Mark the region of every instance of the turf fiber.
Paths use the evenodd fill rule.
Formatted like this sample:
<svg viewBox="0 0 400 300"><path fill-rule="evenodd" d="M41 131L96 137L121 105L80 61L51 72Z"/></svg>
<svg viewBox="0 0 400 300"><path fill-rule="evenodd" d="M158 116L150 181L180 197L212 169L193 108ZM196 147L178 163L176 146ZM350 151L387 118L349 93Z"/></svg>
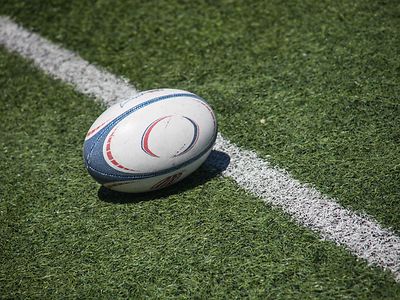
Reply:
<svg viewBox="0 0 400 300"><path fill-rule="evenodd" d="M85 58L131 80L140 90L162 87L170 87L186 89L201 95L211 102L218 115L221 131L232 141L246 148L254 150L274 163L288 170L302 181L311 183L346 206L374 217L381 223L400 232L400 174L399 170L400 160L400 107L399 103L400 71L399 49L400 5L397 1L286 1L223 1L213 2L191 1L122 1L116 3L105 1L28 1L5 1L0 13L12 16L30 28L78 52Z"/></svg>
<svg viewBox="0 0 400 300"><path fill-rule="evenodd" d="M1 103L0 116L2 120L1 158L0 247L0 293L3 298L29 297L52 298L108 298L112 297L191 298L235 298L248 297L277 298L337 298L393 298L400 292L400 288L389 274L368 266L332 243L320 241L316 235L290 221L278 210L267 207L260 201L237 189L229 179L210 176L204 168L175 188L148 196L123 196L103 190L87 175L81 159L82 142L86 129L103 108L75 92L71 88L49 78L21 59L2 50L0 54L1 90Z"/></svg>
<svg viewBox="0 0 400 300"><path fill-rule="evenodd" d="M161 87L173 87L191 90L209 100L217 113L221 131L231 140L285 168L302 181L311 183L347 207L366 212L385 225L400 231L399 149L400 135L399 83L400 79L399 41L400 9L397 1L338 1L334 3L322 1L258 2L222 1L218 2L182 1L111 2L103 1L2 1L0 14L10 15L29 28L77 52L85 58L131 80L140 90ZM295 224L278 210L269 207L239 189L229 179L216 177L204 168L178 186L165 192L136 198L106 193L86 174L81 157L82 139L92 122L104 108L36 70L27 62L0 50L1 147L0 202L0 298L108 298L112 297L161 298L291 298L396 299L400 293L399 287L389 274L358 261L345 250L330 243L320 241L316 235Z"/></svg>

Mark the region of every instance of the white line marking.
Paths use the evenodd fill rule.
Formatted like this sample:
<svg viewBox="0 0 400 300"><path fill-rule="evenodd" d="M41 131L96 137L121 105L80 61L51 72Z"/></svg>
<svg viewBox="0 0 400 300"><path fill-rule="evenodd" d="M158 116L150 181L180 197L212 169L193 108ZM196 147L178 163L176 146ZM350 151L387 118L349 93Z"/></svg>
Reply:
<svg viewBox="0 0 400 300"><path fill-rule="evenodd" d="M133 87L123 80L118 78L114 75L91 64L72 52L64 49L33 33L18 26L8 18L0 16L0 43L10 50L18 53L24 57L33 60L38 67L47 73L70 84L74 85L77 90L84 94L89 94L100 100L106 99L108 104L117 102L138 92Z"/></svg>
<svg viewBox="0 0 400 300"><path fill-rule="evenodd" d="M369 264L379 266L393 273L396 281L400 282L400 238L388 230L383 228L369 217L360 215L344 208L333 200L323 195L313 188L303 184L293 178L285 171L274 167L251 151L240 149L219 135L215 148L228 154L231 159L230 164L223 174L234 179L238 185L261 198L267 203L278 206L293 217L297 222L319 233L323 239L329 240L346 247L355 255L366 260ZM90 64L78 56L19 26L8 18L0 16L0 44L26 58L30 59L45 72L71 84L80 92L94 96L106 104L110 105L127 97L137 93L134 87L113 75Z"/></svg>

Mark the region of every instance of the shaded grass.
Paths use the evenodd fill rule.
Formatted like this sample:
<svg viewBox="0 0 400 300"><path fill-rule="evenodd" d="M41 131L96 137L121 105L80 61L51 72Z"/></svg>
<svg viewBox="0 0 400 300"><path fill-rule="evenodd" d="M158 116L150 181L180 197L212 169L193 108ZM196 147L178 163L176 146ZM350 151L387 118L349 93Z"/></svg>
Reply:
<svg viewBox="0 0 400 300"><path fill-rule="evenodd" d="M400 291L390 274L368 266L332 243L319 241L316 235L292 222L278 210L273 209L239 189L229 179L216 177L196 184L196 176L188 179L193 188L160 194L158 198L139 201L119 201L116 194L113 203L98 199L99 187L85 171L81 156L81 148L85 133L102 108L61 83L50 79L19 58L0 49L0 102L0 116L2 123L0 150L1 155L0 194L0 294L5 298L129 298L241 298L245 297L268 298L356 298L360 299L383 298L395 298ZM196 174L201 177L204 169Z"/></svg>
<svg viewBox="0 0 400 300"><path fill-rule="evenodd" d="M77 52L86 58L132 80L139 89L170 87L187 89L197 93L209 100L217 112L221 131L232 141L246 148L255 150L262 156L287 169L303 182L309 182L347 207L372 215L380 222L400 232L400 171L400 134L399 82L400 74L400 40L398 30L400 26L400 9L398 1L292 1L288 2L274 1L221 1L215 2L193 1L122 1L115 3L104 1L54 1L47 3L40 1L4 1L0 13L11 15L24 24Z"/></svg>

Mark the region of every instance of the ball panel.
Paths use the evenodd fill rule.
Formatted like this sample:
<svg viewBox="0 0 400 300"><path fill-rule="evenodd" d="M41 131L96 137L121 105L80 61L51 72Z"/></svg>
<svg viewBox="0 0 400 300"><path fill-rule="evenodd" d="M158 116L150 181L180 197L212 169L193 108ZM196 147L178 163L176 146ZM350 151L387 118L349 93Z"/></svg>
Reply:
<svg viewBox="0 0 400 300"><path fill-rule="evenodd" d="M105 182L104 186L112 190L122 192L133 193L137 193L156 190L161 189L176 183L182 180L191 174L202 165L209 155L211 151L211 149L200 158L189 165L166 174L155 176L149 178L132 180L124 181L117 181L106 183Z"/></svg>
<svg viewBox="0 0 400 300"><path fill-rule="evenodd" d="M127 191L134 192L148 190L152 187L160 188L178 181L188 175L187 170L194 171L189 166L196 165L205 154L210 152L216 138L216 119L211 109L200 97L188 92L177 90L152 90L141 94L131 99L112 106L99 117L92 126L84 143L84 161L89 172L99 183ZM178 176L179 170L185 168L184 172Z"/></svg>

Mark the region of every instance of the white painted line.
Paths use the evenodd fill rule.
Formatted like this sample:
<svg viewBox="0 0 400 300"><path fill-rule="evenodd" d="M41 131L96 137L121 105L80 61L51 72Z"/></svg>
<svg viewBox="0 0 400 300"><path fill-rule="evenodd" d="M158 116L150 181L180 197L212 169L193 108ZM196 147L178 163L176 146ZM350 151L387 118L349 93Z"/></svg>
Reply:
<svg viewBox="0 0 400 300"><path fill-rule="evenodd" d="M369 264L376 265L392 272L396 280L400 283L400 238L388 230L383 228L369 217L360 215L342 207L337 202L323 195L313 188L303 184L293 178L285 171L274 167L251 151L240 149L219 135L214 149L222 151L230 156L230 164L223 174L234 179L240 187L261 198L269 204L278 206L294 218L299 223L319 233L323 239L329 240L346 247L355 255L366 260ZM18 53L24 57L30 59L45 72L71 84L79 91L85 94L92 95L108 105L137 93L134 87L113 75L90 64L72 52L65 50L43 38L19 26L6 17L0 17L0 43L10 50Z"/></svg>
<svg viewBox="0 0 400 300"><path fill-rule="evenodd" d="M110 73L99 68L91 64L72 52L64 49L33 33L20 27L16 24L6 17L0 16L0 43L10 50L18 53L24 57L33 60L38 67L47 73L70 84L74 85L77 90L82 93L91 95L98 99L104 99L109 104L117 102L138 92L133 87L123 80Z"/></svg>
<svg viewBox="0 0 400 300"><path fill-rule="evenodd" d="M215 149L227 153L230 157L230 165L223 174L232 177L239 186L263 199L267 203L281 207L284 211L291 215L293 219L305 226L319 233L323 239L330 240L347 247L353 254L366 260L369 264L378 265L393 272L397 281L400 282L400 238L388 230L383 229L380 225L367 216L362 216L344 208L332 199L323 195L314 188L301 183L284 170L274 167L251 151L240 149L219 135Z"/></svg>

